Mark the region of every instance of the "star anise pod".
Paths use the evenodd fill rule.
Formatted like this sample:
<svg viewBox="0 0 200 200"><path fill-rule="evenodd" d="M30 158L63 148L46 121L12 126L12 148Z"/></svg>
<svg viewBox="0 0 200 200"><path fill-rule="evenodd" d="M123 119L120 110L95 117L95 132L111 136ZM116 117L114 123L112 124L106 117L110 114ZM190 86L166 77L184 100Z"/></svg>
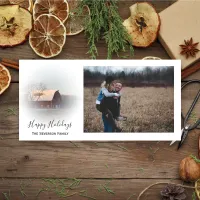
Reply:
<svg viewBox="0 0 200 200"><path fill-rule="evenodd" d="M184 40L184 43L186 44L180 45L179 45L182 49L181 53L182 55L186 55L186 58L191 57L189 56L194 57L195 57L196 53L200 51L200 50L196 48L199 43L193 43L193 38L189 39L191 40Z"/></svg>
<svg viewBox="0 0 200 200"><path fill-rule="evenodd" d="M16 22L15 24L14 22L15 18L13 17L9 20L8 21L5 17L1 17L1 20L0 29L4 31L8 31L11 35L14 35L15 30L17 26Z"/></svg>

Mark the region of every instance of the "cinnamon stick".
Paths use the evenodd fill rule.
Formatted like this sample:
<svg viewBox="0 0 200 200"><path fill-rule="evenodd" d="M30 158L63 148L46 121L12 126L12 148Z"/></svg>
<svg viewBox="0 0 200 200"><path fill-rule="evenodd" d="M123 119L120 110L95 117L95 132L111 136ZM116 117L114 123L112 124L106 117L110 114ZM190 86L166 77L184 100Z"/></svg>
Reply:
<svg viewBox="0 0 200 200"><path fill-rule="evenodd" d="M200 62L195 63L197 64L192 65L192 66L187 68L181 72L181 77L182 79L186 78L192 74L198 71L199 69L200 71Z"/></svg>
<svg viewBox="0 0 200 200"><path fill-rule="evenodd" d="M19 70L19 63L15 61L8 59L2 59L1 62L1 64L6 66L7 67L8 67Z"/></svg>

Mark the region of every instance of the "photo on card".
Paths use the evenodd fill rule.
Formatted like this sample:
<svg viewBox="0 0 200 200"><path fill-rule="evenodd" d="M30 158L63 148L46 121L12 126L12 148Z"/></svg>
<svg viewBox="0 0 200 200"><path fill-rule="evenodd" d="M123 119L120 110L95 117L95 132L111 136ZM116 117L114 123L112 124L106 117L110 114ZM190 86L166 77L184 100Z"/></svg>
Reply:
<svg viewBox="0 0 200 200"><path fill-rule="evenodd" d="M85 132L154 132L174 132L174 66L159 66L133 67L117 66L119 67L111 66L106 66L100 67L96 66L94 67L84 67L84 95L85 99L84 104L84 127ZM96 101L96 105L90 103Z"/></svg>
<svg viewBox="0 0 200 200"><path fill-rule="evenodd" d="M170 140L170 138L176 137L180 141L180 114L181 110L180 103L180 90L181 92L180 80L181 72L180 61L166 61L158 60L136 61L132 61L110 61L99 63L91 64L84 66L84 133L95 137L99 139L104 138L104 140L151 140Z"/></svg>

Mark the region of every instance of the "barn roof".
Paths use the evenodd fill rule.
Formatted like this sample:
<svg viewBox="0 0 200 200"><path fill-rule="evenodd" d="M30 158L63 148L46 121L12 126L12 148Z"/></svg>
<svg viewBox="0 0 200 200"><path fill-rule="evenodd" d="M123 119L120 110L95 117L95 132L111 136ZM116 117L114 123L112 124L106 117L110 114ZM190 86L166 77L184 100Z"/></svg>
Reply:
<svg viewBox="0 0 200 200"><path fill-rule="evenodd" d="M32 93L32 97L31 101L52 101L54 96L54 94L59 90L45 90L41 92L36 90L35 89Z"/></svg>

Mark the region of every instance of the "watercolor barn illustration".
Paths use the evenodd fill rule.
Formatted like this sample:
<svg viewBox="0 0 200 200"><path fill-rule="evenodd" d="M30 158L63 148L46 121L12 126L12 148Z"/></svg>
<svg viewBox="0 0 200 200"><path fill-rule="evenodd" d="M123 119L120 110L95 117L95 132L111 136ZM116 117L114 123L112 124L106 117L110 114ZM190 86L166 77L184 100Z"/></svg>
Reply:
<svg viewBox="0 0 200 200"><path fill-rule="evenodd" d="M34 90L31 92L31 96L29 96L29 104L32 108L36 108L53 109L51 108L57 109L61 107L62 98L60 93L59 90L44 90L42 91L38 90Z"/></svg>

